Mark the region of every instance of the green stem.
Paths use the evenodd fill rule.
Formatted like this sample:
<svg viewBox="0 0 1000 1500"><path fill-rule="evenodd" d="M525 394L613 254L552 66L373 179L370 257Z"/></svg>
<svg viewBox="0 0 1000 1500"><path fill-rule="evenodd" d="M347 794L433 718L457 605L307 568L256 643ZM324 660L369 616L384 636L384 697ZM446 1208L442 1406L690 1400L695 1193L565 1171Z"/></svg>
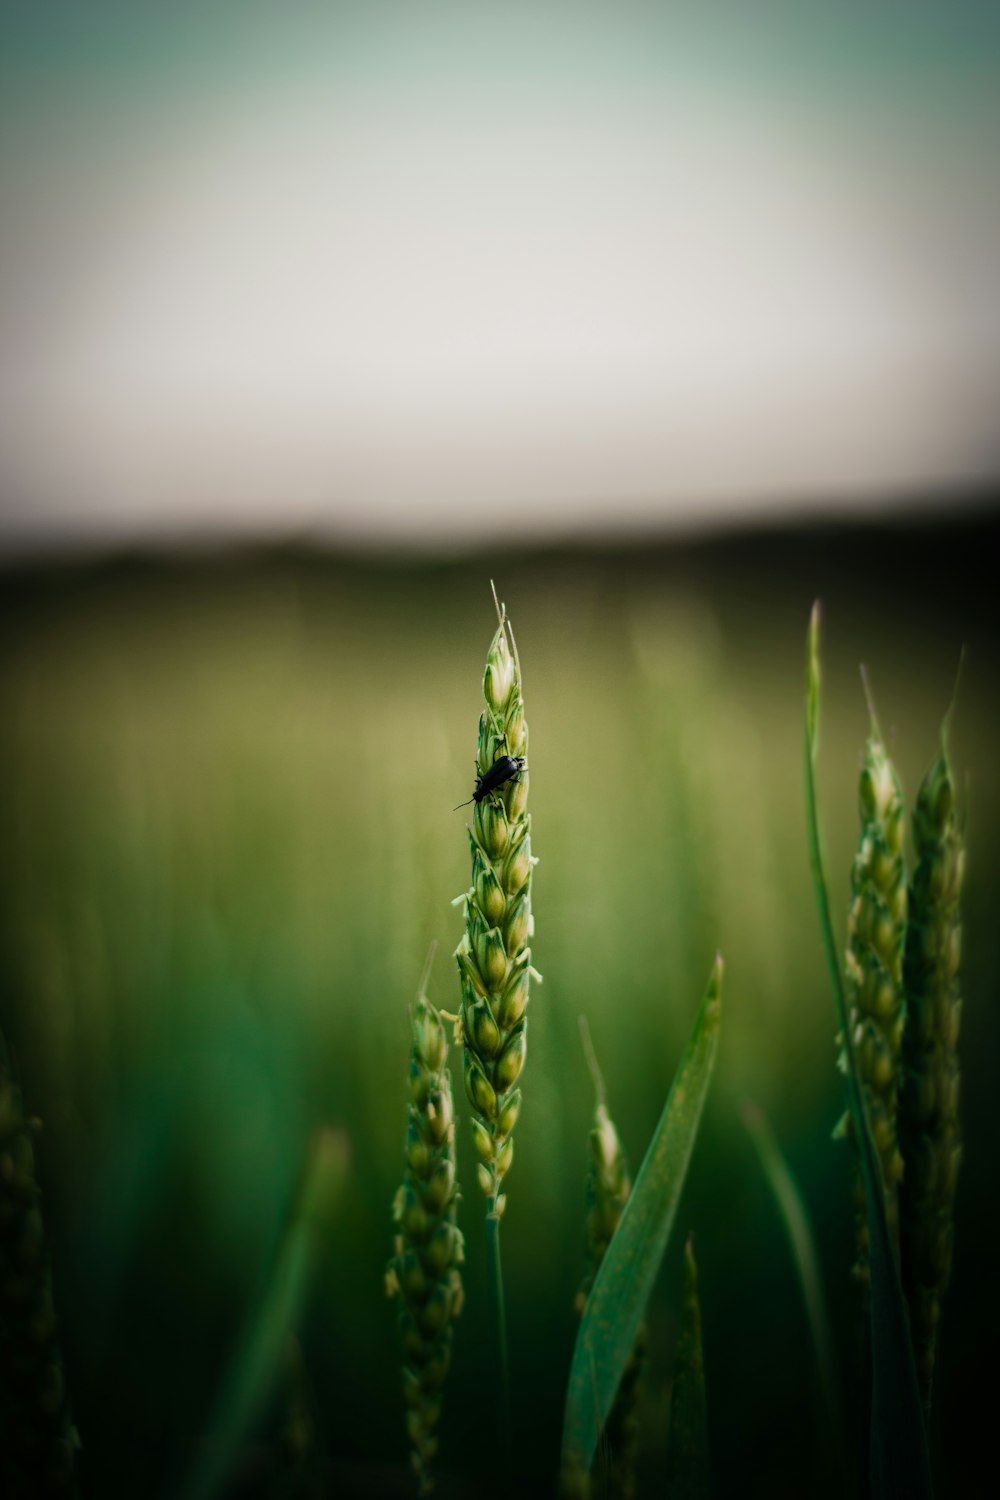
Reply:
<svg viewBox="0 0 1000 1500"><path fill-rule="evenodd" d="M508 1481L512 1474L512 1454L510 1404L510 1382L505 1309L500 1243L500 1217L496 1211L496 1195L488 1199L486 1224L488 1265L496 1316L500 1377L500 1398L498 1412L498 1438Z"/></svg>

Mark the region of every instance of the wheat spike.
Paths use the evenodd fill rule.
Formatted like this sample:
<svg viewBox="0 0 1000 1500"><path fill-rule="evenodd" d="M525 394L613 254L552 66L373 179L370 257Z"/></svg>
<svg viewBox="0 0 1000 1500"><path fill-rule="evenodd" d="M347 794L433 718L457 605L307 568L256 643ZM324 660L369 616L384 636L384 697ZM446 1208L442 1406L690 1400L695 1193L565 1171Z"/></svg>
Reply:
<svg viewBox="0 0 1000 1500"><path fill-rule="evenodd" d="M513 1160L512 1132L522 1104L517 1084L525 1060L530 979L534 977L529 942L533 932L531 909L531 819L527 811L528 771L526 767L475 802L470 832L471 884L464 898L467 928L456 952L462 995L460 1028L465 1047L464 1082L474 1113L472 1129L479 1158L477 1178L492 1213L501 1216L507 1199L500 1188ZM526 759L528 743L518 655L504 606L497 604L499 624L488 651L483 681L485 706L479 718L477 776L485 777L501 755Z"/></svg>
<svg viewBox="0 0 1000 1500"><path fill-rule="evenodd" d="M860 840L851 875L851 897L848 915L846 967L850 1026L860 1077L868 1093L873 1136L879 1155L885 1186L886 1215L892 1237L898 1242L899 1185L903 1175L903 1160L898 1141L897 1119L905 1009L903 985L903 954L906 928L907 894L903 854L904 820L903 800L898 778L887 753L873 711L871 733L867 743L859 782ZM867 1233L862 1192L859 1187L858 1242L858 1276L867 1279Z"/></svg>
<svg viewBox="0 0 1000 1500"><path fill-rule="evenodd" d="M959 904L964 867L963 841L955 810L955 789L943 732L941 750L921 783L912 819L917 862L909 887L909 916L904 967L908 1011L903 1043L903 1084L900 1103L900 1133L906 1164L901 1200L901 1262L919 1378L925 1405L929 1410L940 1312L951 1271L954 1197L961 1155L957 1045L961 1012L959 972L961 930Z"/></svg>
<svg viewBox="0 0 1000 1500"><path fill-rule="evenodd" d="M437 1010L425 996L423 981L412 1011L413 1041L409 1076L410 1096L403 1182L392 1207L396 1228L393 1254L386 1272L387 1291L401 1300L399 1322L403 1353L402 1378L411 1456L421 1495L428 1495L433 1487L431 1463L437 1449L443 1385L449 1368L454 1319L461 1311L463 1292L459 1268L464 1258L463 1239L456 1222L458 1194L455 1169L455 1126L446 1029Z"/></svg>

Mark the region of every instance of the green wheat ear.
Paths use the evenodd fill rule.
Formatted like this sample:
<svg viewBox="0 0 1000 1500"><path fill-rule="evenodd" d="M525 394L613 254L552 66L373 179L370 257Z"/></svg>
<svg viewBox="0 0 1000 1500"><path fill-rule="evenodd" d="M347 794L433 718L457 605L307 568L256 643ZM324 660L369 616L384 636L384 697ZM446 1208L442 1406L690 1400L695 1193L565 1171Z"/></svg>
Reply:
<svg viewBox="0 0 1000 1500"><path fill-rule="evenodd" d="M418 1478L420 1495L429 1494L434 1485L429 1467L436 1451L444 1381L449 1367L454 1319L461 1312L463 1292L459 1269L464 1257L463 1239L456 1222L458 1194L455 1170L455 1131L451 1078L446 1066L449 1040L439 1013L423 993L427 970L412 1011L413 1042L409 1078L410 1096L403 1182L392 1207L397 1230L386 1276L387 1292L401 1300L399 1322L403 1353L402 1375L407 1429L412 1446L411 1461Z"/></svg>
<svg viewBox="0 0 1000 1500"><path fill-rule="evenodd" d="M588 1208L585 1233L586 1247L586 1269L576 1300L577 1311L582 1315L595 1277L618 1225L631 1190L631 1178L626 1156L614 1124L606 1108L605 1091L585 1018L579 1017L584 1048L594 1081L597 1098L589 1143ZM612 1500L628 1500L635 1492L635 1473L638 1448L638 1389L645 1361L646 1331L644 1323L639 1328L603 1432L599 1451L603 1459L604 1493Z"/></svg>
<svg viewBox="0 0 1000 1500"><path fill-rule="evenodd" d="M512 1132L521 1107L521 1092L516 1086L525 1060L530 979L539 977L532 968L529 941L534 931L531 910L531 819L527 811L528 767L474 804L470 833L471 885L464 897L467 927L456 953L462 996L460 1031L465 1043L464 1083L474 1114L471 1127L480 1159L476 1175L492 1216L501 1216L507 1199L500 1188L513 1160ZM477 767L480 776L485 776L499 756L526 757L528 744L518 655L505 610L497 603L499 623L488 652L483 680L485 704L479 723Z"/></svg>
<svg viewBox="0 0 1000 1500"><path fill-rule="evenodd" d="M922 781L912 817L917 862L909 888L909 918L904 965L908 1015L903 1047L904 1080L900 1108L900 1127L906 1164L901 1203L901 1263L922 1398L929 1410L939 1317L951 1270L954 1198L961 1153L958 1112L959 1076L957 1049L961 1009L958 974L960 954L959 904L964 864L963 842L956 815L955 787L947 753L947 718L938 755Z"/></svg>
<svg viewBox="0 0 1000 1500"><path fill-rule="evenodd" d="M872 707L871 726L859 782L860 842L852 868L847 933L846 971L850 1027L860 1079L868 1093L872 1134L884 1177L886 1221L898 1250L899 1185L903 1175L903 1159L898 1145L897 1119L905 1009L903 985L903 958L908 900L903 855L904 821L903 800L898 778L886 751ZM867 1280L868 1238L863 1189L859 1180L857 1232L859 1257L857 1271L860 1279Z"/></svg>
<svg viewBox="0 0 1000 1500"><path fill-rule="evenodd" d="M812 611L807 639L804 756L806 817L811 875L815 890L824 953L842 1032L842 1062L846 1077L850 1130L856 1141L869 1233L871 1294L868 1307L871 1338L871 1410L869 1464L870 1492L874 1500L905 1496L930 1500L933 1493L925 1421L921 1404L906 1305L887 1220L884 1175L874 1134L872 1100L861 1076L848 995L837 953L823 857L817 791L818 728L820 703L819 602Z"/></svg>
<svg viewBox="0 0 1000 1500"><path fill-rule="evenodd" d="M15 1082L4 1042L0 1035L0 1481L5 1500L34 1500L38 1497L76 1495L75 1450L79 1443L72 1422L59 1346L53 1298L50 1257L41 1214L41 1195L35 1170L34 1137L37 1126L25 1117L20 1089Z"/></svg>

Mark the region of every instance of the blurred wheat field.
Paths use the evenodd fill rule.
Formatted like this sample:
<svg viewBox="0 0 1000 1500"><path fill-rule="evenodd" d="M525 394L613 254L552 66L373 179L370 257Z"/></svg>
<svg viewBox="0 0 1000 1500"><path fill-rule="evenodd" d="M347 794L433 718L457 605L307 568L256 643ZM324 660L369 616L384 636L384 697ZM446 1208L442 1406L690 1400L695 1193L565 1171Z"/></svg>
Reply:
<svg viewBox="0 0 1000 1500"><path fill-rule="evenodd" d="M517 630L531 738L536 988L505 1256L517 1430L527 1492L547 1493L554 1473L583 1249L583 1194L592 1097L576 1017L587 1013L621 1136L637 1161L657 1117L715 950L726 954L728 1000L718 1068L680 1213L698 1241L713 1470L719 1494L836 1494L836 1475L824 1464L818 1388L787 1249L738 1110L748 1096L764 1109L799 1177L817 1226L844 1370L858 1368L849 1152L829 1139L843 1104L805 846L801 759L803 638L812 597L824 598L826 675L821 792L831 875L843 912L857 827L856 778L868 717L856 666L865 660L908 797L932 756L962 643L969 653L954 730L955 767L968 775L970 864L964 911L963 1111L966 1155L959 1189L955 1285L945 1317L941 1462L952 1494L968 1493L985 1441L968 1416L974 1348L1000 1331L978 1292L995 1265L1000 1224L990 1189L998 963L997 604L972 592L970 559L990 529L981 523L924 532L763 537L664 551L381 563L293 553L7 571L0 678L0 1003L30 1108L45 1120L40 1148L65 1348L91 1494L173 1496L196 1457L228 1355L267 1279L313 1132L332 1124L350 1139L350 1178L300 1334L318 1456L350 1494L408 1494L393 1315L381 1288L405 1120L406 1014L430 940L440 941L430 998L454 1008L461 913L448 905L469 879L465 813L450 811L472 788L482 658L492 632L491 571ZM493 1428L479 1407L491 1360L481 1223L464 1098L458 1144L469 1266L442 1431L442 1495L465 1493L456 1479ZM664 1400L679 1302L680 1235L653 1303L643 1463L654 1476L665 1438ZM282 1426L282 1376L232 1493L256 1494L253 1463Z"/></svg>

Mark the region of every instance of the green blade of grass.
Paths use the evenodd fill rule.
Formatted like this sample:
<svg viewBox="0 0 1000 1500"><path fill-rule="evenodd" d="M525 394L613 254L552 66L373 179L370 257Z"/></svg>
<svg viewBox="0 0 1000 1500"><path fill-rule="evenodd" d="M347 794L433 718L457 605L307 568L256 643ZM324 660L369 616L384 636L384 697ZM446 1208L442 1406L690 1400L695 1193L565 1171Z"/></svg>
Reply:
<svg viewBox="0 0 1000 1500"><path fill-rule="evenodd" d="M843 1466L844 1432L829 1313L821 1275L815 1237L802 1193L779 1146L770 1123L756 1105L747 1100L742 1109L743 1122L757 1151L761 1166L783 1221L798 1278L815 1351L817 1368L833 1446Z"/></svg>
<svg viewBox="0 0 1000 1500"><path fill-rule="evenodd" d="M685 1248L683 1301L676 1347L675 1369L670 1409L670 1426L667 1453L667 1478L665 1493L673 1500L706 1500L709 1492L707 1411L697 1272L693 1249L693 1236L689 1235Z"/></svg>
<svg viewBox="0 0 1000 1500"><path fill-rule="evenodd" d="M722 959L717 956L690 1037L667 1100L614 1235L599 1268L580 1323L568 1383L563 1436L563 1472L569 1475L587 1474L613 1401L670 1235L714 1065L721 1018Z"/></svg>
<svg viewBox="0 0 1000 1500"><path fill-rule="evenodd" d="M311 1148L300 1193L289 1222L266 1294L255 1316L249 1322L226 1377L201 1460L183 1492L184 1500L209 1500L222 1491L240 1445L273 1388L289 1336L302 1312L315 1272L319 1248L347 1181L348 1153L347 1139L339 1130L327 1129L319 1132Z"/></svg>
<svg viewBox="0 0 1000 1500"><path fill-rule="evenodd" d="M875 1500L929 1500L933 1493L926 1436L902 1286L886 1220L882 1169L872 1136L864 1090L860 1083L843 980L832 923L820 838L815 778L820 700L819 636L819 605L813 607L807 642L805 741L806 812L812 876L816 894L825 953L842 1035L847 1071L848 1100L864 1186L870 1243L872 1391L870 1459L871 1494Z"/></svg>

